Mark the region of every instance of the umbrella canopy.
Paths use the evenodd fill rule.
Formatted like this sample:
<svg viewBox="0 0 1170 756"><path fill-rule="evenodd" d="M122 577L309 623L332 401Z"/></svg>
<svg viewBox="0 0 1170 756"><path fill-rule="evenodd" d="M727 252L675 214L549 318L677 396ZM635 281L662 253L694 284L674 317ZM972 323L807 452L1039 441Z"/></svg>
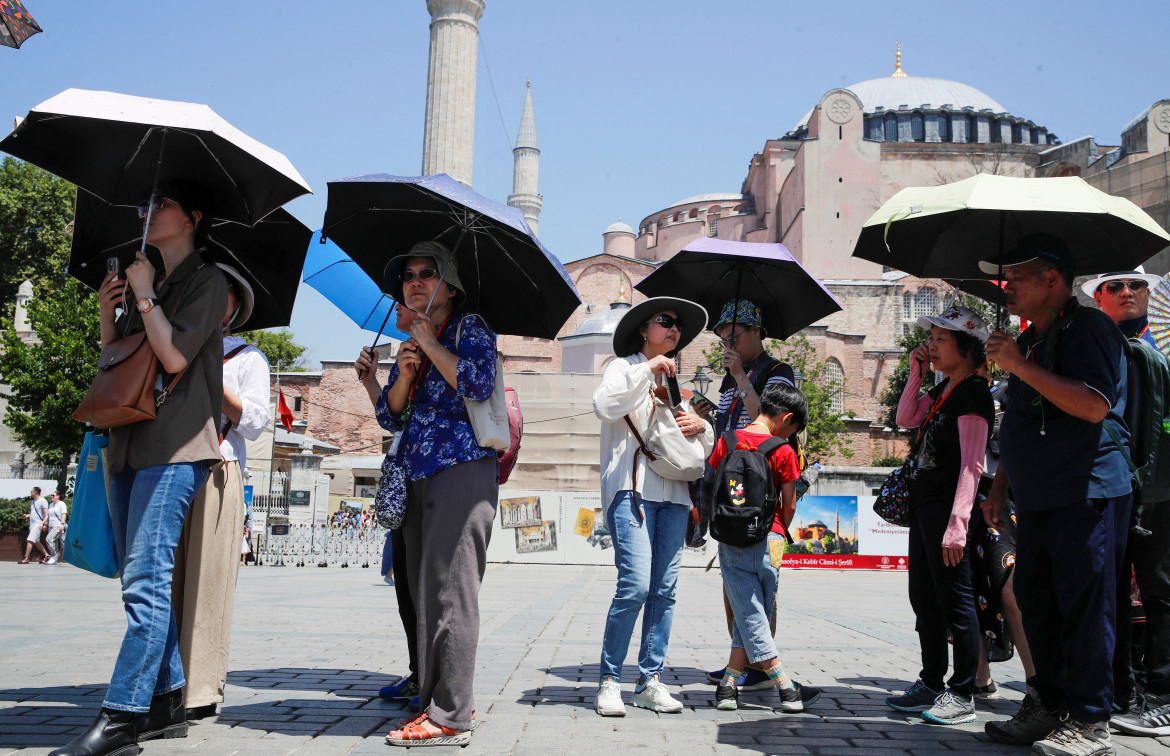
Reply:
<svg viewBox="0 0 1170 756"><path fill-rule="evenodd" d="M384 270L389 259L407 252L416 242L436 240L455 251L459 277L466 290L468 309L482 315L497 333L553 339L581 301L563 265L538 241L519 210L487 199L444 174L421 177L402 177L383 174L371 174L330 182L323 234L337 243L385 291Z"/></svg>
<svg viewBox="0 0 1170 756"><path fill-rule="evenodd" d="M68 180L112 204L133 206L147 200L160 182L185 181L198 184L213 203L207 210L213 217L252 225L285 203L312 190L284 155L245 135L205 106L105 92L70 89L36 106L0 144L1 150Z"/></svg>
<svg viewBox="0 0 1170 756"><path fill-rule="evenodd" d="M1147 313L1150 333L1160 351L1170 356L1170 279L1164 278L1157 286L1153 287L1149 296Z"/></svg>
<svg viewBox="0 0 1170 756"><path fill-rule="evenodd" d="M634 286L646 296L677 296L698 302L707 311L709 325L715 326L725 303L735 298L750 300L759 308L763 325L769 337L783 339L841 309L841 305L827 289L801 266L783 245L732 241L703 237L690 243L668 261Z"/></svg>
<svg viewBox="0 0 1170 756"><path fill-rule="evenodd" d="M926 278L988 279L976 263L1010 250L1020 238L1035 232L1046 232L1061 238L1074 254L1077 275L1132 269L1170 244L1170 236L1149 215L1128 200L1103 193L1078 177L1020 178L980 174L952 184L904 189L884 204L864 225L852 255Z"/></svg>
<svg viewBox="0 0 1170 756"><path fill-rule="evenodd" d="M389 325L395 301L381 291L377 283L336 245L330 239L321 244L320 231L314 233L304 264L303 280L326 298L362 329L379 332L400 340L406 340L410 336Z"/></svg>
<svg viewBox="0 0 1170 756"><path fill-rule="evenodd" d="M0 0L0 45L18 48L31 36L43 31L19 0Z"/></svg>
<svg viewBox="0 0 1170 756"><path fill-rule="evenodd" d="M278 209L253 227L225 221L215 221L210 229L204 259L228 264L240 271L252 287L255 300L253 312L243 327L246 331L289 325L299 283L301 270L312 233L310 229L283 209ZM78 189L72 243L68 273L96 291L106 276L106 258L118 256L122 270L132 262L141 245L142 223L135 208L110 205L84 190ZM156 267L161 266L161 258L153 247L147 246L147 253Z"/></svg>

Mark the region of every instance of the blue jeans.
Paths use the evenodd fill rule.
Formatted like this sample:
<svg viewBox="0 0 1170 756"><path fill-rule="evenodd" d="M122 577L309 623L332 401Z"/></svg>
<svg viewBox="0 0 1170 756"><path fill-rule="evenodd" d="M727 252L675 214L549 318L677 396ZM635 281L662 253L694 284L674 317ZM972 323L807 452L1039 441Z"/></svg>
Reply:
<svg viewBox="0 0 1170 756"><path fill-rule="evenodd" d="M636 621L642 613L642 631L639 655L639 683L662 671L672 624L677 581L689 512L686 506L668 502L654 502L635 497L644 517L639 519L634 492L620 491L606 512L606 520L611 534L618 573L616 589L606 621L600 665L600 678L612 677L620 682L622 667Z"/></svg>
<svg viewBox="0 0 1170 756"><path fill-rule="evenodd" d="M111 709L141 713L149 711L152 697L183 687L185 682L178 646L178 634L171 598L171 587L176 549L189 506L208 476L207 462L158 465L138 470L128 467L110 478L110 512L116 540L124 557L121 570L122 594L128 624L103 706Z"/></svg>
<svg viewBox="0 0 1170 756"><path fill-rule="evenodd" d="M783 535L772 533L764 541L744 548L720 544L718 550L720 567L726 593L733 612L732 648L744 648L752 664L778 656L770 625L770 618L776 595L779 573L779 569L771 564L769 542L778 539L783 542Z"/></svg>

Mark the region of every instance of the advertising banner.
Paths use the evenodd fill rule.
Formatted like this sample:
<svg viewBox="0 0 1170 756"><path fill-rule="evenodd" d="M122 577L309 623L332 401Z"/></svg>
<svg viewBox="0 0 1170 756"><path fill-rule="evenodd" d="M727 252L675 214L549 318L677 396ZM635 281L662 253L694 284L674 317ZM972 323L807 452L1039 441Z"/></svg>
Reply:
<svg viewBox="0 0 1170 756"><path fill-rule="evenodd" d="M790 529L793 542L786 547L782 567L797 568L892 570L907 570L908 529L891 525L880 519L872 510L875 496L806 496L797 503L797 511Z"/></svg>

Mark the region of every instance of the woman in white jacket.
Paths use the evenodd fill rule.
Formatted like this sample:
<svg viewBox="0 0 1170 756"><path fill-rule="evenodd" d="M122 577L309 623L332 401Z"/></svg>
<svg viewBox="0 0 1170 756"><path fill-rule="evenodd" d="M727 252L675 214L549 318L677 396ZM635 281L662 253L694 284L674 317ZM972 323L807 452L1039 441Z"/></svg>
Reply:
<svg viewBox="0 0 1170 756"><path fill-rule="evenodd" d="M692 301L668 297L651 298L631 308L616 327L613 339L615 359L611 360L593 399L595 413L601 420L601 492L618 572L616 590L608 613L603 641L596 709L602 716L625 716L620 687L621 669L637 618L643 614L638 677L633 704L658 712L679 712L683 708L659 680L671 629L678 572L691 505L687 481L664 479L650 468L630 427L631 422L642 435L649 425L654 406L653 390L676 372L675 355L706 328L707 313ZM694 412L688 399L675 410L677 424L685 437L700 436L705 457L713 446L713 428Z"/></svg>

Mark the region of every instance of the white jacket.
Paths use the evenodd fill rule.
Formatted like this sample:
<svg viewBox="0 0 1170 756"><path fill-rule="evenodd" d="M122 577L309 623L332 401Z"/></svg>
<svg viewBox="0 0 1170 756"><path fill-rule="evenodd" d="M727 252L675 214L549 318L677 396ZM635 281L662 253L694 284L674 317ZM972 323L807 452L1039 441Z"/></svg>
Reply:
<svg viewBox="0 0 1170 756"><path fill-rule="evenodd" d="M612 359L606 368L602 382L593 395L594 414L602 421L600 444L601 458L601 493L603 506L607 511L618 492L633 490L633 465L638 443L624 419L628 413L638 430L647 427L652 407L650 392L656 381L647 365L648 359L640 352L628 357ZM637 455L637 493L647 501L670 502L691 507L687 482L664 479L649 467L644 455ZM706 422L701 442L707 455L713 448L713 428ZM688 413L694 413L689 400L684 400L682 407Z"/></svg>

